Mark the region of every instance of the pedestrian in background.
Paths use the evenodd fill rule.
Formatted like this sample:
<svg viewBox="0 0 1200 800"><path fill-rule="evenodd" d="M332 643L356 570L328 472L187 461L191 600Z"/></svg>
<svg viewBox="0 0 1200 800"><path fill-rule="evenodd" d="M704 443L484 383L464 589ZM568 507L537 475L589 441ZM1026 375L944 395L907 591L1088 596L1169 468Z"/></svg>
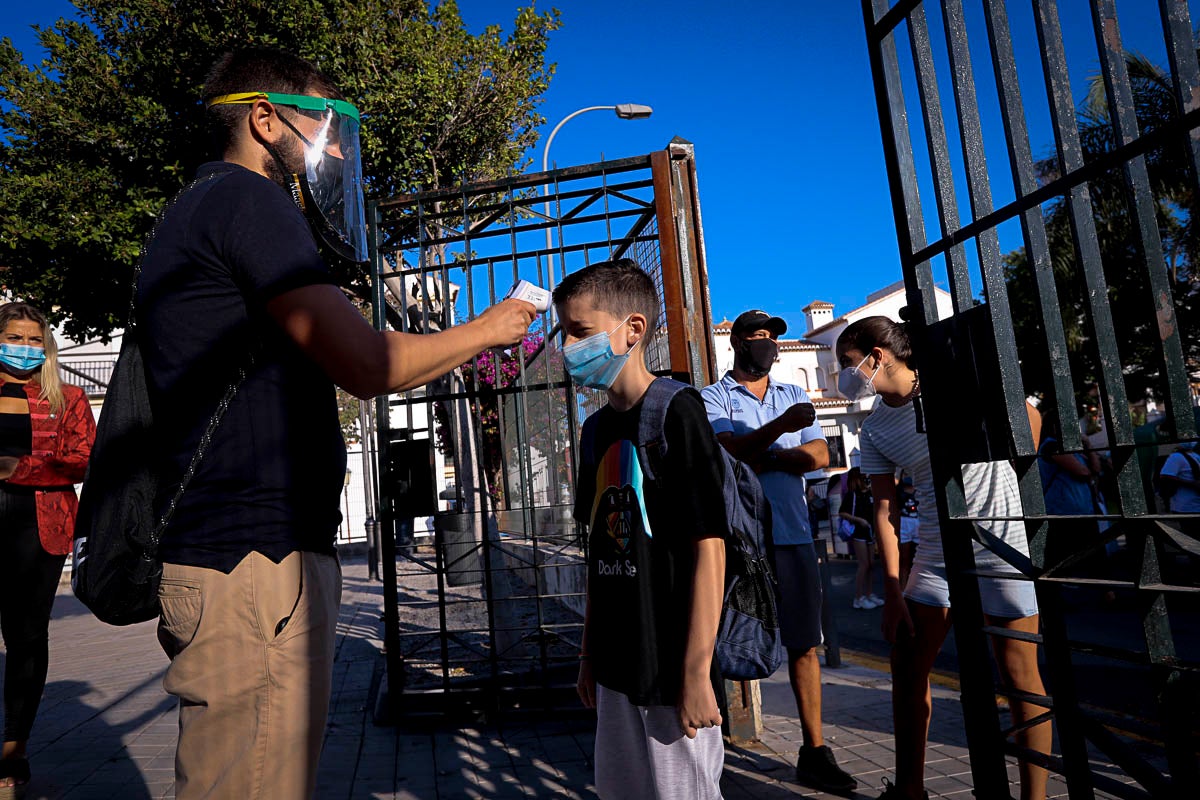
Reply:
<svg viewBox="0 0 1200 800"><path fill-rule="evenodd" d="M74 483L82 481L95 436L95 420L83 389L63 382L58 371L56 342L45 316L31 305L17 302L0 305L0 627L5 645L4 704L4 737L0 759L0 797L16 796L31 779L26 748L44 688L48 669L48 625L65 558L70 553L77 505Z"/></svg>
<svg viewBox="0 0 1200 800"><path fill-rule="evenodd" d="M800 719L803 738L796 765L797 782L826 791L845 794L853 791L858 782L837 765L832 750L825 744L822 727L820 665L816 647L822 642L821 618L822 598L820 574L805 499L805 474L828 466L830 453L810 399L802 387L773 380L769 374L779 352L778 337L786 332L786 322L759 309L741 313L732 324L730 340L734 350L734 366L720 381L702 389L709 420L720 442L734 457L752 466L772 507L772 525L782 641L788 652L789 677Z"/></svg>
<svg viewBox="0 0 1200 800"><path fill-rule="evenodd" d="M896 745L896 785L887 784L881 800L921 800L929 795L924 791L924 765L931 710L929 678L933 663L950 629L951 609L928 441L918 422L914 400L921 394L910 340L902 325L876 315L853 322L838 337L836 352L840 368L839 391L852 402L878 393L881 400L860 428L861 470L870 476L875 503L876 530L884 568L883 635L892 646L893 710ZM1016 474L1007 462L961 465L968 514L973 517L1021 518L1022 511ZM1038 610L1032 584L1022 580L979 578L980 594L987 624L1034 636L1039 632ZM1003 682L1010 688L1036 695L1045 695L1037 663L1037 645L1032 642L997 636L991 638ZM895 475L898 468L904 468L912 478L920 512L920 540L906 585L901 585L898 543L900 516ZM1028 556L1028 546L1021 522L977 522L983 533ZM1047 770L1020 759L1021 800L1041 800L1045 797ZM1043 753L1050 753L1052 731L1048 722L1019 731L1016 738L1019 745ZM1017 572L1014 567L975 544L975 563L980 570ZM1034 703L1011 702L1014 724L1019 726L1042 712Z"/></svg>
<svg viewBox="0 0 1200 800"><path fill-rule="evenodd" d="M883 601L873 593L872 570L874 555L873 502L869 487L859 467L852 467L847 474L848 491L842 500L838 515L841 522L852 527L850 543L853 548L857 563L855 582L856 595L852 605L855 609L870 610L883 605Z"/></svg>

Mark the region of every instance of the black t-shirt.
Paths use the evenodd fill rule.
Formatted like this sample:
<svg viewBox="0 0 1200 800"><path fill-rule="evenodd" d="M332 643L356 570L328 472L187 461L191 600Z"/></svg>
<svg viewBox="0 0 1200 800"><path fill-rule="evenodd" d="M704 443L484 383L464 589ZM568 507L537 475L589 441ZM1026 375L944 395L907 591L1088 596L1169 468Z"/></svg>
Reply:
<svg viewBox="0 0 1200 800"><path fill-rule="evenodd" d="M0 456L17 457L30 454L32 450L32 427L30 413L0 413ZM27 401L28 398L23 384L3 380L0 384L0 396Z"/></svg>
<svg viewBox="0 0 1200 800"><path fill-rule="evenodd" d="M870 524L874 525L874 518L873 499L871 493L867 491L857 492L851 490L847 492L843 496L839 510L840 513L846 513L865 520ZM856 528L855 535L860 537L869 538L871 531Z"/></svg>
<svg viewBox="0 0 1200 800"><path fill-rule="evenodd" d="M308 285L334 282L303 215L283 188L261 175L229 162L203 164L197 175L217 175L186 192L166 214L144 258L135 304L159 449L160 510L172 496L219 401L253 351L254 363L225 415L161 542L160 555L166 561L229 571L253 550L277 561L296 550L332 553L340 517L339 500L346 460L333 385L266 314L266 303L283 292Z"/></svg>
<svg viewBox="0 0 1200 800"><path fill-rule="evenodd" d="M665 432L667 445L660 486L644 480L636 451L641 404L623 413L606 406L596 413L593 467L580 466L574 518L589 528L589 653L596 682L628 696L635 705L674 705L678 698L689 622L694 540L724 535L723 466L701 399L691 392L675 396L667 412Z"/></svg>

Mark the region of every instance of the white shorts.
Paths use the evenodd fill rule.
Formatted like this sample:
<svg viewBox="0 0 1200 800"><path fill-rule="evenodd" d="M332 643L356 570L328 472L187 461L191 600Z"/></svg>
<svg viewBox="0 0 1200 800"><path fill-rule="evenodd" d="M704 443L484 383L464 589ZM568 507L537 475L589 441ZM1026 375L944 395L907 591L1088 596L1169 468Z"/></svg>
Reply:
<svg viewBox="0 0 1200 800"><path fill-rule="evenodd" d="M1033 583L1024 579L978 578L983 610L988 615L1004 618L1016 618L1029 617L1039 613ZM909 600L931 606L946 608L951 606L944 561L923 560L920 545L918 547L904 593ZM990 571L1010 573L1018 577L1021 572L974 541L976 568Z"/></svg>

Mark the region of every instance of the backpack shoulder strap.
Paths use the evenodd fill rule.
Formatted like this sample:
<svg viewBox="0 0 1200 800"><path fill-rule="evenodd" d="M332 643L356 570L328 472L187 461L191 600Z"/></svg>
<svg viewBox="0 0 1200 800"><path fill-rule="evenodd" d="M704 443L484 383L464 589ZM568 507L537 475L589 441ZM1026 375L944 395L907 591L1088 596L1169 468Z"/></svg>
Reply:
<svg viewBox="0 0 1200 800"><path fill-rule="evenodd" d="M639 423L637 452L643 473L647 480L658 482L661 478L655 466L661 464L667 449L665 426L667 411L673 398L681 391L692 388L687 384L667 378L658 378L652 382L643 398Z"/></svg>
<svg viewBox="0 0 1200 800"><path fill-rule="evenodd" d="M596 457L594 452L595 444L595 434L597 414L592 414L586 418L581 428L580 441L580 453L579 462L581 467L593 467L596 463Z"/></svg>
<svg viewBox="0 0 1200 800"><path fill-rule="evenodd" d="M1189 463L1192 473L1192 480L1200 480L1200 463L1192 453L1183 449L1176 449L1185 459Z"/></svg>
<svg viewBox="0 0 1200 800"><path fill-rule="evenodd" d="M193 189L218 177L222 177L229 173L213 172L197 177L181 188L169 202L163 205L158 214L153 225L144 240L134 267L131 290L130 301L127 315L126 330L137 336L135 307L138 283L142 269L142 263L146 254L160 227L167 214L184 195Z"/></svg>

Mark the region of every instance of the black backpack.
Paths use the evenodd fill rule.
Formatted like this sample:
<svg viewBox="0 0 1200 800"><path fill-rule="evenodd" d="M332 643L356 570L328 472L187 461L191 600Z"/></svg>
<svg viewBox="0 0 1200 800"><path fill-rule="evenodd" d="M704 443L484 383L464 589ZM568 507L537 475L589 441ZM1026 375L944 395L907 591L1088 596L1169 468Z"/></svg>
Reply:
<svg viewBox="0 0 1200 800"><path fill-rule="evenodd" d="M754 680L769 677L784 662L785 652L782 644L776 600L775 578L770 564L771 530L771 507L754 472L745 464L735 459L719 443L715 448L724 462L723 493L727 525L724 597L714 656L724 678L732 680ZM645 479L661 485L662 477L656 465L661 464L667 450L665 427L667 410L674 396L682 391L696 392L692 386L666 378L658 378L649 387L643 399L639 425L637 454ZM592 416L585 423L581 437L585 461L595 462L593 450L594 424Z"/></svg>
<svg viewBox="0 0 1200 800"><path fill-rule="evenodd" d="M157 546L221 419L247 372L244 366L222 398L173 497L162 517L155 521L154 506L161 484L152 467L152 453L157 449L143 363L131 299L129 321L107 390L81 493L75 527L71 582L74 593L100 620L113 625L127 625L152 619L159 615L158 586L162 575ZM190 183L177 197L212 176L206 176ZM142 262L140 257L133 279L135 295ZM153 235L153 231L142 249L143 258Z"/></svg>

